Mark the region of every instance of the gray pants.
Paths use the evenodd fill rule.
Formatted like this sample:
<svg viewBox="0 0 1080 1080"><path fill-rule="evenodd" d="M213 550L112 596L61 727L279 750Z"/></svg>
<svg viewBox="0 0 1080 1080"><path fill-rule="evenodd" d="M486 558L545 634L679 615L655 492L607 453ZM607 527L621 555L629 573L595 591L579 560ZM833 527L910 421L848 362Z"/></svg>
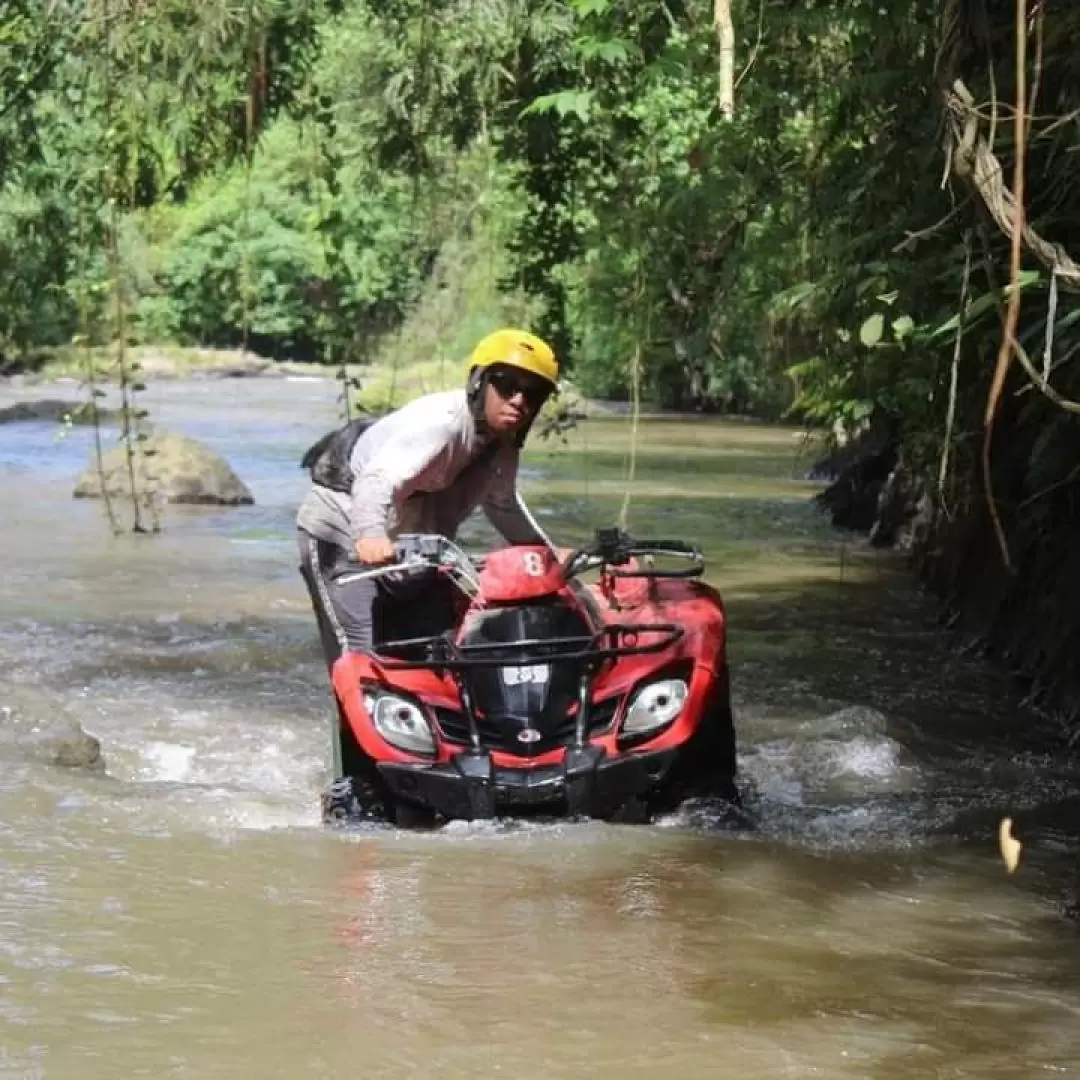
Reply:
<svg viewBox="0 0 1080 1080"><path fill-rule="evenodd" d="M369 651L378 643L441 633L454 625L457 612L457 597L455 587L442 576L432 575L417 582L391 584L381 579L354 579L363 566L350 558L349 552L335 544L318 539L300 528L297 532L300 559L300 571L309 591L328 668L345 652Z"/></svg>

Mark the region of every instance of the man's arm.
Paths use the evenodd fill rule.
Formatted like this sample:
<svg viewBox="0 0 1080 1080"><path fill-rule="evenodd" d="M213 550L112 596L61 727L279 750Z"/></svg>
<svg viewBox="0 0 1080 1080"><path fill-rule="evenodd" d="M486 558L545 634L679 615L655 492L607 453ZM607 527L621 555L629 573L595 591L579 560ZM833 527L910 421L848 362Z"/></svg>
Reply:
<svg viewBox="0 0 1080 1080"><path fill-rule="evenodd" d="M403 499L416 489L444 452L453 437L449 424L436 422L414 430L402 431L387 440L362 468L355 469L351 491L350 522L354 541L388 538L389 515L395 500Z"/></svg>
<svg viewBox="0 0 1080 1080"><path fill-rule="evenodd" d="M509 544L543 544L554 550L554 545L529 511L517 488L518 456L516 449L512 454L500 455L495 464L497 471L489 488L483 504L484 513L492 525Z"/></svg>

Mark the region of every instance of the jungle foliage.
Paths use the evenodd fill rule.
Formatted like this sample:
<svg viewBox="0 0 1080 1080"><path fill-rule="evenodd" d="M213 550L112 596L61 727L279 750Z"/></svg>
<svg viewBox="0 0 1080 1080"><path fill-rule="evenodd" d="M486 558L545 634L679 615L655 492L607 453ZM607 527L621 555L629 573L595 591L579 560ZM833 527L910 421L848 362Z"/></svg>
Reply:
<svg viewBox="0 0 1080 1080"><path fill-rule="evenodd" d="M876 410L902 420L911 453L924 468L939 465L943 499L956 464L977 445L1010 286L1008 182L996 196L973 183L972 137L1007 174L1012 167L1017 32L1014 0L797 0L680 0L632 5L611 0L305 0L215 0L194 6L179 0L8 0L0 24L0 359L9 369L77 340L251 347L271 357L364 363L377 356L459 362L476 334L506 318L524 319L554 338L584 393L624 397L636 377L650 403L856 425ZM1074 157L1078 14L1022 0L1029 127L1025 134L1030 226L1065 255L1075 229L1067 163ZM1053 342L1049 364L1066 379L1072 369L1075 279L1025 244L1016 283L1024 305L1016 339L1031 353Z"/></svg>
<svg viewBox="0 0 1080 1080"><path fill-rule="evenodd" d="M118 204L120 262L131 340L225 347L247 344L268 356L336 362L440 348L459 356L474 333L510 314L528 317L555 340L586 393L623 396L637 370L646 399L664 406L780 414L791 405L811 418L856 417L882 392L907 404L924 393L923 376L897 385L891 377L902 347L871 352L858 330L906 274L918 294L886 313L936 325L950 310L910 257L890 258L891 248L942 206L932 72L935 5L736 0L730 11L732 69L722 79L717 2L707 0L632 5L611 0L391 0L208 2L113 0L45 5L12 0L3 19L5 62L0 73L0 289L0 353L11 366L90 329L98 340L114 337L104 290L107 206ZM463 279L471 282L452 327L431 325L439 292ZM76 282L98 290L80 318Z"/></svg>

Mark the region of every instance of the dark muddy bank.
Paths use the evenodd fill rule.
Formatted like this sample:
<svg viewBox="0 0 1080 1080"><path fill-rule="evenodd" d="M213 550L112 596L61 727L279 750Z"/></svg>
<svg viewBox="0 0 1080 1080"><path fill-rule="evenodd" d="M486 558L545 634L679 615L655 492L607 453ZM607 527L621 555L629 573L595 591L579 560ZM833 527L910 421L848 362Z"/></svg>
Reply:
<svg viewBox="0 0 1080 1080"><path fill-rule="evenodd" d="M1005 553L996 532L979 469L971 467L954 481L947 513L942 510L935 481L908 468L898 430L883 422L812 468L810 475L829 484L815 499L837 527L865 535L872 546L902 550L915 574L939 600L942 618L961 647L982 652L990 662L1009 673L1025 702L1057 718L1070 742L1080 733L1080 499L1080 418L1064 413L1042 429L1018 425L1003 416L993 450L993 492L1005 539Z"/></svg>

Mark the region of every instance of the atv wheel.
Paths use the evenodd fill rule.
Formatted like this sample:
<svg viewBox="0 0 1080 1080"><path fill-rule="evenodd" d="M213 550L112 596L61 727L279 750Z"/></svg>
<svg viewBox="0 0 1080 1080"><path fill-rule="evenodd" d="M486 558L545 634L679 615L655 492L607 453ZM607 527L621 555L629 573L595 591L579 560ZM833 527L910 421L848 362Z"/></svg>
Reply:
<svg viewBox="0 0 1080 1080"><path fill-rule="evenodd" d="M418 806L404 801L395 799L390 803L388 817L397 827L404 829L430 829L436 827L436 814L427 808Z"/></svg>
<svg viewBox="0 0 1080 1080"><path fill-rule="evenodd" d="M717 687L716 694L709 719L712 732L712 754L716 768L717 794L737 808L742 804L736 783L737 769L737 749L730 693L730 675L726 667Z"/></svg>
<svg viewBox="0 0 1080 1080"><path fill-rule="evenodd" d="M323 824L338 824L350 822L393 822L392 811L388 806L386 797L370 783L363 778L351 776L343 776L333 781L324 789L321 799Z"/></svg>
<svg viewBox="0 0 1080 1080"><path fill-rule="evenodd" d="M352 778L346 776L333 781L324 790L321 797L322 820L324 824L340 823L362 816L362 808L355 792Z"/></svg>
<svg viewBox="0 0 1080 1080"><path fill-rule="evenodd" d="M613 811L607 819L611 824L622 824L633 825L648 824L653 815L652 810L647 799L637 796L632 796Z"/></svg>
<svg viewBox="0 0 1080 1080"><path fill-rule="evenodd" d="M725 664L723 674L718 680L709 718L712 735L712 751L718 769L733 779L737 771L737 751L730 690L730 674Z"/></svg>

